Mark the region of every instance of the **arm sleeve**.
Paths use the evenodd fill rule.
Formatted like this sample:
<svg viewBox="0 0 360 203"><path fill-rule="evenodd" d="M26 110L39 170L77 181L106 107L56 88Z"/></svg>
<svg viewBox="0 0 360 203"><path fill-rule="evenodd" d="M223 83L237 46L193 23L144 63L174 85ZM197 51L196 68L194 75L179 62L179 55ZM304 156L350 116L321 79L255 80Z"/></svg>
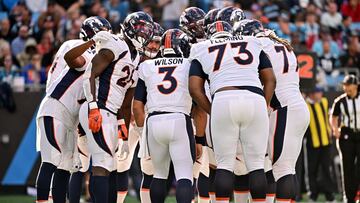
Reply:
<svg viewBox="0 0 360 203"><path fill-rule="evenodd" d="M259 63L258 69L261 70L267 68L272 68L272 65L266 53L262 50L260 53L259 60L260 58Z"/></svg>
<svg viewBox="0 0 360 203"><path fill-rule="evenodd" d="M134 98L136 100L141 101L145 104L146 104L147 98L147 93L145 83L142 79L139 78L137 84L135 91Z"/></svg>
<svg viewBox="0 0 360 203"><path fill-rule="evenodd" d="M340 104L340 100L335 100L335 102L333 104L331 111L331 115L336 116L340 116L341 112Z"/></svg>
<svg viewBox="0 0 360 203"><path fill-rule="evenodd" d="M195 59L191 61L191 63L189 73L189 77L192 76L197 76L202 78L206 80L208 79L208 75L204 72L202 66L198 60Z"/></svg>

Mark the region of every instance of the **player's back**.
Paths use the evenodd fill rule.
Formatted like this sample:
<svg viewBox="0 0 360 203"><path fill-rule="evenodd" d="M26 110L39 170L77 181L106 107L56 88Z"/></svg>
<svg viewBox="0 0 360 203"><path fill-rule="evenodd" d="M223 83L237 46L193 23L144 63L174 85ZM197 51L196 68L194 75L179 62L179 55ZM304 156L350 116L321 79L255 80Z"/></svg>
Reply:
<svg viewBox="0 0 360 203"><path fill-rule="evenodd" d="M303 102L299 87L299 76L297 60L296 56L293 51L289 51L284 45L274 41L266 37L262 37L258 39L260 39L263 45L263 49L268 56L272 64L273 68L277 81L277 83L275 91L275 95L274 99L277 99L281 106L285 106L292 103Z"/></svg>
<svg viewBox="0 0 360 203"><path fill-rule="evenodd" d="M172 112L179 112L184 113L189 115L191 109L192 101L188 89L188 77L190 64L188 59L177 57L172 58L161 58L152 60L148 60L142 63L139 67L139 76L145 83L147 93L147 97L146 106L149 112L159 111Z"/></svg>
<svg viewBox="0 0 360 203"><path fill-rule="evenodd" d="M261 49L261 43L257 38L250 36L235 36L233 37L217 39L212 39L193 45L190 54L190 58L198 60L202 66L204 73L208 75L210 82L210 86L211 94L213 94L220 88L228 86L252 86L262 88L259 78L258 69L260 61Z"/></svg>
<svg viewBox="0 0 360 203"><path fill-rule="evenodd" d="M84 43L84 41L80 39L76 39L72 40L69 40L64 42L60 47L55 56L51 66L48 73L46 85L46 92L48 93L50 87L53 82L60 76L62 71L66 68L68 67L66 62L64 58L64 56L69 50L82 43Z"/></svg>

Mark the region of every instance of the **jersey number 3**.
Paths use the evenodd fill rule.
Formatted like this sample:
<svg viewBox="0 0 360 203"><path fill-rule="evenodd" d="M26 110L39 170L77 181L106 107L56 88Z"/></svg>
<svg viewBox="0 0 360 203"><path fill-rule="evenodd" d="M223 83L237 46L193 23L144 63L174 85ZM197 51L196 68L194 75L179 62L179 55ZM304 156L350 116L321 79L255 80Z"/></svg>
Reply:
<svg viewBox="0 0 360 203"><path fill-rule="evenodd" d="M159 74L165 74L163 81L167 81L170 82L170 86L166 88L163 84L157 85L158 90L163 94L170 94L175 91L175 90L177 86L177 82L176 78L172 76L173 73L176 67L177 66L173 66L171 67L159 67Z"/></svg>

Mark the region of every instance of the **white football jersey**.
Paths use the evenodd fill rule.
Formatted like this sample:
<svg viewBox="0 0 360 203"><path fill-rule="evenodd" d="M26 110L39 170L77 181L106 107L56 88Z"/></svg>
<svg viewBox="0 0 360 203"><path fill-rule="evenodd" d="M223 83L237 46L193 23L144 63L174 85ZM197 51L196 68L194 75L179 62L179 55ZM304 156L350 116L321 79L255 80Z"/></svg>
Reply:
<svg viewBox="0 0 360 203"><path fill-rule="evenodd" d="M114 55L114 59L108 66L101 74L98 78L97 93L97 99L99 107L104 107L112 112L116 114L121 107L126 93L128 88L132 87L137 81L137 75L134 73L138 65L140 57L137 52L133 60L128 46L125 41L121 39L118 35L114 35L111 39L98 45L97 46L97 50L106 49L112 51Z"/></svg>
<svg viewBox="0 0 360 203"><path fill-rule="evenodd" d="M197 59L202 66L204 73L207 74L210 81L210 91L212 95L220 88L228 86L253 86L263 89L258 75L258 69L260 61L261 45L260 41L256 38L251 36L236 36L228 38L212 39L208 40L192 45L190 56L190 60Z"/></svg>
<svg viewBox="0 0 360 203"><path fill-rule="evenodd" d="M67 66L63 69L59 75L48 87L47 96L55 99L59 101L68 109L70 114L75 117L78 117L78 113L81 105L84 101L85 97L83 90L83 75L87 66L88 66L92 59L95 54L95 50L89 49L82 54L82 55L86 62L81 68L72 69ZM75 46L71 47L72 48Z"/></svg>
<svg viewBox="0 0 360 203"><path fill-rule="evenodd" d="M285 106L299 102L303 102L304 100L301 94L299 87L299 76L297 60L296 56L293 51L289 52L285 46L270 39L266 37L260 37L263 47L264 52L267 54L273 66L273 68L276 78L277 82L275 90L275 94L272 101L272 107L281 106Z"/></svg>
<svg viewBox="0 0 360 203"><path fill-rule="evenodd" d="M160 58L143 62L139 67L139 78L144 81L146 88L147 95L146 102L146 107L149 113L157 111L174 112L180 112L189 115L191 110L192 100L188 90L188 79L190 64L188 59L174 57L176 58Z"/></svg>
<svg viewBox="0 0 360 203"><path fill-rule="evenodd" d="M84 41L80 39L76 39L72 40L69 40L63 43L60 47L55 56L51 66L48 72L47 80L46 85L46 92L47 94L51 85L60 75L63 70L68 67L66 62L64 59L64 55L71 49L83 43L84 43Z"/></svg>

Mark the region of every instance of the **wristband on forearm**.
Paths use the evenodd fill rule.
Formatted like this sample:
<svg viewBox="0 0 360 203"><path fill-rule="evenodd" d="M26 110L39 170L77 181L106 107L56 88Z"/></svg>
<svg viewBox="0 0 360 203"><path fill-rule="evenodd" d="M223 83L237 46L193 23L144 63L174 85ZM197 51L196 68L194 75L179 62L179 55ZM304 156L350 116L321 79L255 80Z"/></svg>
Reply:
<svg viewBox="0 0 360 203"><path fill-rule="evenodd" d="M195 135L195 138L196 144L201 144L202 146L206 146L206 137L204 136L199 136Z"/></svg>
<svg viewBox="0 0 360 203"><path fill-rule="evenodd" d="M93 109L97 109L98 108L97 103L96 101L92 101L94 102L89 102L89 109L92 110Z"/></svg>

